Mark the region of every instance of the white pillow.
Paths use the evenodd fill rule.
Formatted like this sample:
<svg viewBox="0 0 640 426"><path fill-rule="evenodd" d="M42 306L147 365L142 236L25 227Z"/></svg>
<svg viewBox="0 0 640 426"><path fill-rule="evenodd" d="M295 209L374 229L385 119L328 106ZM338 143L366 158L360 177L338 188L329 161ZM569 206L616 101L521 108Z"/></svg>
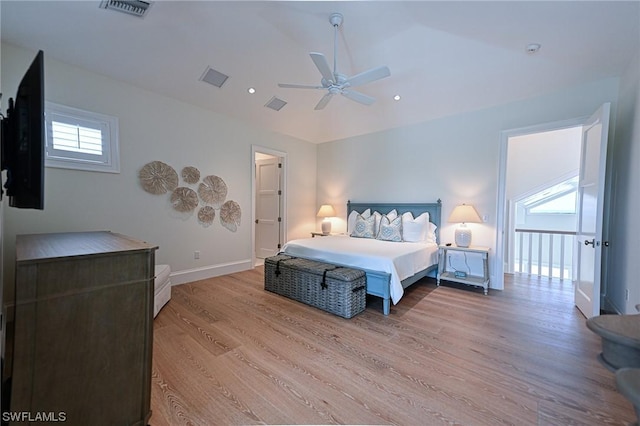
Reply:
<svg viewBox="0 0 640 426"><path fill-rule="evenodd" d="M388 216L383 215L380 222L380 228L379 232L376 237L379 240L398 242L402 242L402 217L397 217L393 220L390 220Z"/></svg>
<svg viewBox="0 0 640 426"><path fill-rule="evenodd" d="M374 211L373 215L374 215L375 219L374 226L374 234L376 235L379 233L380 229L380 224L381 218L385 215L378 212L379 211ZM396 209L393 209L393 210L386 214L390 221L392 221L397 218L398 215Z"/></svg>
<svg viewBox="0 0 640 426"><path fill-rule="evenodd" d="M357 211L353 210L349 215L348 217L347 228L348 233L352 233L354 231L356 219L359 214ZM370 209L366 209L361 215L364 219L370 217L371 213Z"/></svg>
<svg viewBox="0 0 640 426"><path fill-rule="evenodd" d="M385 215L390 219L388 220L392 221L398 217L398 214L395 208L388 213Z"/></svg>
<svg viewBox="0 0 640 426"><path fill-rule="evenodd" d="M437 238L436 234L437 226L429 221L429 223L426 241L430 243L437 243Z"/></svg>
<svg viewBox="0 0 640 426"><path fill-rule="evenodd" d="M374 222L374 234L377 236L378 233L380 228L380 222L383 215L377 211L374 211L373 216L375 217Z"/></svg>
<svg viewBox="0 0 640 426"><path fill-rule="evenodd" d="M407 212L402 215L402 223L403 241L412 242L421 242L427 240L429 219L429 213L425 212L414 219L411 212Z"/></svg>
<svg viewBox="0 0 640 426"><path fill-rule="evenodd" d="M357 215L357 216L353 232L351 234L352 237L365 238L375 238L376 236L374 233L374 216L371 215L367 218L365 218L361 215Z"/></svg>

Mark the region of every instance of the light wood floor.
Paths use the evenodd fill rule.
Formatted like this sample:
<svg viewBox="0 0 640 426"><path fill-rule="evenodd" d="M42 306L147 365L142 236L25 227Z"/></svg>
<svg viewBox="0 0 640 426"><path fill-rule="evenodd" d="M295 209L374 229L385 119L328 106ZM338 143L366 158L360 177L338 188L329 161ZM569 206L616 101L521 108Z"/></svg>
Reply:
<svg viewBox="0 0 640 426"><path fill-rule="evenodd" d="M635 421L632 405L616 392L613 375L595 359L600 351L600 339L586 328L584 319L573 305L571 284L557 281L507 278L506 289L483 296L481 291L436 285L430 278L413 285L385 318L379 298L368 301L366 310L349 321L263 290L263 268L173 287L172 299L155 319L151 425L302 424L359 424L566 425L570 424L621 425Z"/></svg>

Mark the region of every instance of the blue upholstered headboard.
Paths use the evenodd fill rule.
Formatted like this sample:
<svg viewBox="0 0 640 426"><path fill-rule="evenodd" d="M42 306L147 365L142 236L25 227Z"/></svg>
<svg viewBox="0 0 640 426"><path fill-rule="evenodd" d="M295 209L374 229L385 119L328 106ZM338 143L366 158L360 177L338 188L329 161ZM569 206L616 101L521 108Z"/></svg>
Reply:
<svg viewBox="0 0 640 426"><path fill-rule="evenodd" d="M434 223L438 228L436 234L438 242L440 241L439 236L439 231L441 223L441 210L442 206L440 198L434 203L381 203L359 202L353 202L349 200L347 203L347 218L353 210L361 213L362 212L369 208L372 212L377 211L384 214L396 208L397 213L400 215L406 212L411 212L415 218L422 213L429 212L430 222Z"/></svg>

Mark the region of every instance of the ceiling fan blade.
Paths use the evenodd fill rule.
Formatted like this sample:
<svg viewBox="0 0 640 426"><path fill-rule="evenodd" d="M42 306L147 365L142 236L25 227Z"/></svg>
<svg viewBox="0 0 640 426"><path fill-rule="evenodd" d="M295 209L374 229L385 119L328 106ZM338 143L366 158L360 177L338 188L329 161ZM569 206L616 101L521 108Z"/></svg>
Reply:
<svg viewBox="0 0 640 426"><path fill-rule="evenodd" d="M369 96L356 91L347 90L345 89L340 93L344 96L352 100L365 105L371 105L375 102L375 98Z"/></svg>
<svg viewBox="0 0 640 426"><path fill-rule="evenodd" d="M332 97L333 95L332 93L328 93L323 96L315 107L314 109L316 110L320 110L324 108L328 103Z"/></svg>
<svg viewBox="0 0 640 426"><path fill-rule="evenodd" d="M308 89L324 89L324 87L322 86L303 85L297 84L291 84L279 83L278 86L282 88L287 88Z"/></svg>
<svg viewBox="0 0 640 426"><path fill-rule="evenodd" d="M346 82L349 86L354 87L361 85L380 79L390 76L390 69L386 66L382 66L377 68L371 69L355 75L347 79Z"/></svg>
<svg viewBox="0 0 640 426"><path fill-rule="evenodd" d="M311 58L325 80L335 82L335 78L327 61L325 56L322 53L312 52L310 54Z"/></svg>

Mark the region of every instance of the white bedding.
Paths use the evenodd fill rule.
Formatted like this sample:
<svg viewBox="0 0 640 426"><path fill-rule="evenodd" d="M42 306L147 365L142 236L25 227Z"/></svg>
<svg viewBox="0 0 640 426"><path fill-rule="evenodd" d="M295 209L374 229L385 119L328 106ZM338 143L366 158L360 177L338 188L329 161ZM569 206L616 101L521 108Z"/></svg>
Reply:
<svg viewBox="0 0 640 426"><path fill-rule="evenodd" d="M396 304L402 296L404 291L401 281L432 265L437 264L438 248L437 244L424 242L393 242L364 238L357 238L346 236L325 236L314 238L292 240L286 243L282 250L286 254L365 269L389 273L391 277L390 284L390 294L392 302Z"/></svg>

